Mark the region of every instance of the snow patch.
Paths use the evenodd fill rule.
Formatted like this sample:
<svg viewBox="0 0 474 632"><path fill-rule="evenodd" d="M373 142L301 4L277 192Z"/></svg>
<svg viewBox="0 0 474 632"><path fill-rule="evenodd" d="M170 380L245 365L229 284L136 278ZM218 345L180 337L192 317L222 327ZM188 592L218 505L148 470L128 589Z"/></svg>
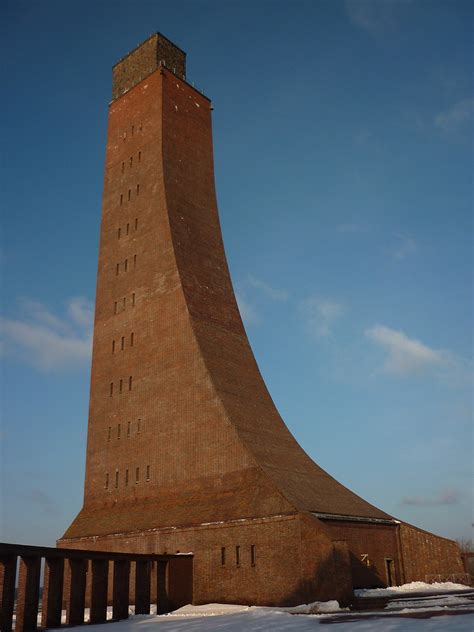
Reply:
<svg viewBox="0 0 474 632"><path fill-rule="evenodd" d="M473 589L463 584L458 584L451 582L433 583L429 584L424 582L417 581L399 586L392 586L388 588L366 589L360 589L354 590L354 594L358 597L368 597L366 598L392 596L405 593L416 592L439 592L460 591L464 590L468 591Z"/></svg>

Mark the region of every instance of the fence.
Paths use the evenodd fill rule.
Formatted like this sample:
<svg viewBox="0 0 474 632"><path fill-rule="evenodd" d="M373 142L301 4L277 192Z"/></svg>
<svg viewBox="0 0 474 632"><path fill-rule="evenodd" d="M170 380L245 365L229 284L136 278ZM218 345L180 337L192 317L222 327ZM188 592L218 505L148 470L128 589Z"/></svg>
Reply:
<svg viewBox="0 0 474 632"><path fill-rule="evenodd" d="M130 605L135 605L135 614L149 614L152 600L156 603L157 614L163 614L192 601L193 555L182 555L131 554L70 549L64 549L0 543L0 632L12 631L15 610L15 632L24 632L38 629L40 620L41 627L59 627L62 622L62 610L66 611L66 625L78 625L84 623L86 605L90 608L88 620L92 623L106 622L108 605L112 605L112 619L127 619ZM40 579L43 565L44 569L43 590L40 609Z"/></svg>

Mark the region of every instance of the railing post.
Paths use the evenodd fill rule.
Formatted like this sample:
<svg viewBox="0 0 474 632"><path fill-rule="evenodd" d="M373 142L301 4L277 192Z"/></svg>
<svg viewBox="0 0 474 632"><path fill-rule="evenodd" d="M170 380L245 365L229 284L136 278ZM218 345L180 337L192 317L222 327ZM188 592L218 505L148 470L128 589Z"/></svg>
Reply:
<svg viewBox="0 0 474 632"><path fill-rule="evenodd" d="M67 610L66 621L67 625L79 625L84 623L85 594L86 588L87 559L74 559L69 559L70 579L69 593L67 601Z"/></svg>
<svg viewBox="0 0 474 632"><path fill-rule="evenodd" d="M137 560L136 562L135 577L135 614L150 614L150 606L151 570L149 561Z"/></svg>
<svg viewBox="0 0 474 632"><path fill-rule="evenodd" d="M41 556L21 556L20 562L18 592L18 596L16 608L16 619L15 632L24 632L37 629L37 622L39 603L39 590L41 563Z"/></svg>
<svg viewBox="0 0 474 632"><path fill-rule="evenodd" d="M100 623L106 621L107 615L107 601L108 579L108 559L93 559L92 562L91 600L90 609L90 623Z"/></svg>
<svg viewBox="0 0 474 632"><path fill-rule="evenodd" d="M166 614L169 610L168 590L167 583L167 571L168 561L157 561L157 614Z"/></svg>
<svg viewBox="0 0 474 632"><path fill-rule="evenodd" d="M113 585L113 619L124 619L128 618L129 597L129 584L130 562L127 560L114 560Z"/></svg>
<svg viewBox="0 0 474 632"><path fill-rule="evenodd" d="M0 560L0 595L1 599L0 616L0 628L1 632L10 632L12 628L13 613L14 609L16 576L17 555L6 557Z"/></svg>
<svg viewBox="0 0 474 632"><path fill-rule="evenodd" d="M64 571L64 558L46 558L45 562L44 585L42 599L42 603L41 626L48 628L59 627L61 623Z"/></svg>

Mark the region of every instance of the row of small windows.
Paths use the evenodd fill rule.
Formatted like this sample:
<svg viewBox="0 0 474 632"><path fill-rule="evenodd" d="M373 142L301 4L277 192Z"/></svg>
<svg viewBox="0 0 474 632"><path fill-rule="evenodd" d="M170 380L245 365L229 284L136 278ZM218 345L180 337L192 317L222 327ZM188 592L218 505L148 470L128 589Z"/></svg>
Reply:
<svg viewBox="0 0 474 632"><path fill-rule="evenodd" d="M126 379L120 379L114 386L114 382L110 382L110 397L112 397L114 393L114 387L116 392L122 393L125 388L126 390L127 382L128 384L128 390L131 391L132 389L133 380L132 376L129 376L128 380Z"/></svg>
<svg viewBox="0 0 474 632"><path fill-rule="evenodd" d="M125 349L126 345L126 337L122 336L120 340L120 345L117 340L112 340L112 353L114 354L119 347L122 352ZM131 332L129 340L129 346L132 347L134 346L134 332ZM128 340L128 335L127 338Z"/></svg>
<svg viewBox="0 0 474 632"><path fill-rule="evenodd" d="M142 123L140 122L137 127L134 125L132 125L130 129L131 133L131 136L135 136L134 135L137 130L140 131L142 131ZM122 135L123 141L126 141L127 137L127 131L124 131Z"/></svg>
<svg viewBox="0 0 474 632"><path fill-rule="evenodd" d="M120 301L115 301L114 306L114 314L116 314L120 312L118 311L123 311L126 309L127 303L127 297L122 297L124 298ZM132 293L131 298L129 301L129 305L130 303L133 308L135 305L135 293Z"/></svg>
<svg viewBox="0 0 474 632"><path fill-rule="evenodd" d="M122 265L124 273L125 272L127 272L130 266L129 265L129 260L125 259ZM121 264L117 262L116 267L116 275L118 276L120 272ZM133 258L133 267L136 267L137 259L137 255L135 254Z"/></svg>
<svg viewBox="0 0 474 632"><path fill-rule="evenodd" d="M118 226L117 231L117 238L121 240L122 232L122 228ZM124 232L125 235L129 235L130 231L130 223L127 223ZM138 218L135 218L134 227L135 232L138 228Z"/></svg>
<svg viewBox="0 0 474 632"><path fill-rule="evenodd" d="M133 164L133 156L131 156L128 161L129 168L132 168ZM137 162L140 163L141 161L141 151L139 151L137 155ZM125 160L124 162L123 160L121 169L122 173L125 171Z"/></svg>
<svg viewBox="0 0 474 632"><path fill-rule="evenodd" d="M250 545L250 560L251 566L256 566L256 545ZM235 562L236 566L241 566L241 546L237 545L235 548ZM226 566L227 562L227 552L226 547L221 547L221 566Z"/></svg>
<svg viewBox="0 0 474 632"><path fill-rule="evenodd" d="M133 422L128 421L126 428L126 437L130 437L132 434L134 426ZM116 435L117 439L121 439L122 433L122 424L117 424L117 431ZM136 430L136 434L140 434L141 430L141 419L138 419L135 426ZM108 426L108 442L110 442L112 438L112 426Z"/></svg>
<svg viewBox="0 0 474 632"><path fill-rule="evenodd" d="M131 199L132 193L132 189L128 189L128 201L132 200ZM136 196L138 196L140 191L140 186L138 183L136 186ZM124 194L120 194L120 205L123 205L124 199Z"/></svg>
<svg viewBox="0 0 474 632"><path fill-rule="evenodd" d="M129 469L125 469L124 476L124 485L128 487L131 478L130 474ZM120 478L118 469L116 469L114 479L114 487L117 488L119 487ZM136 466L135 471L135 478L134 483L137 484L140 482L140 468ZM148 482L151 480L150 470L150 466L148 464L146 467L146 474L145 481ZM108 472L106 474L105 489L109 489L110 481L110 476Z"/></svg>

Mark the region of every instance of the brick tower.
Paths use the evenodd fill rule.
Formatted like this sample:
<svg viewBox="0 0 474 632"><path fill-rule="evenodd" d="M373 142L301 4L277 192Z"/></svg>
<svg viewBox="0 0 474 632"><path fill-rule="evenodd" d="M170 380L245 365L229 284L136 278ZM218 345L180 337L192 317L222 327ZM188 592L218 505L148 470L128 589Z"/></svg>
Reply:
<svg viewBox="0 0 474 632"><path fill-rule="evenodd" d="M346 598L354 586L371 586L422 578L429 572L459 572L462 568L455 544L401 523L348 490L313 462L293 438L276 410L255 362L238 310L224 252L215 195L210 101L185 80L185 54L162 35L156 33L114 66L107 141L94 334L84 505L58 546L141 552L194 551L194 598L196 602L294 603L324 598Z"/></svg>

